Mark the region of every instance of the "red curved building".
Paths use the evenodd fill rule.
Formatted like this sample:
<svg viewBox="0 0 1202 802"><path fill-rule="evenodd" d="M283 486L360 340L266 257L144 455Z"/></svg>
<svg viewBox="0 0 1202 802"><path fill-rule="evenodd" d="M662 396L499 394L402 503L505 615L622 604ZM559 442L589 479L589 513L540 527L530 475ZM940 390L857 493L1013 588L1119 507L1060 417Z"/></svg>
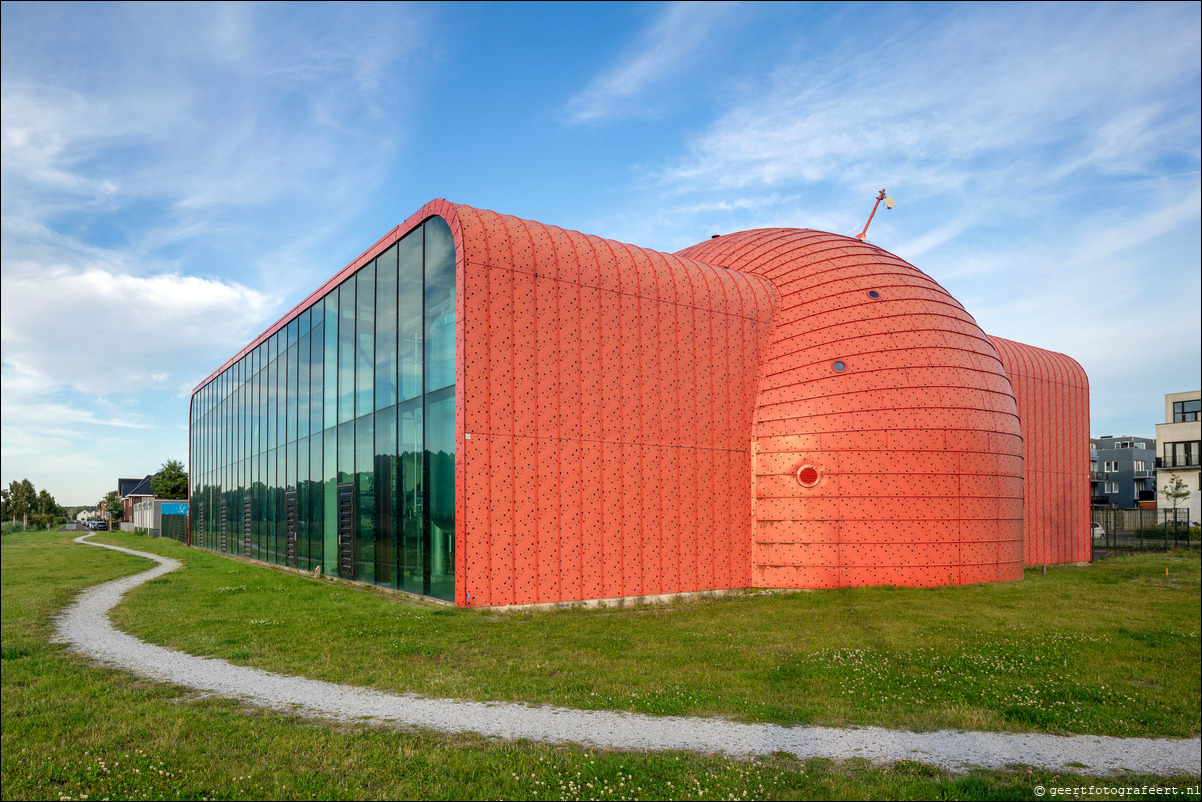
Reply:
<svg viewBox="0 0 1202 802"><path fill-rule="evenodd" d="M435 200L373 246L197 388L192 411L194 543L381 584L474 607L642 597L748 587L926 586L1020 579L1023 565L1089 559L1088 388L1085 374L1069 357L985 335L959 303L926 274L890 253L851 238L797 228L739 232L667 254L470 207Z"/></svg>

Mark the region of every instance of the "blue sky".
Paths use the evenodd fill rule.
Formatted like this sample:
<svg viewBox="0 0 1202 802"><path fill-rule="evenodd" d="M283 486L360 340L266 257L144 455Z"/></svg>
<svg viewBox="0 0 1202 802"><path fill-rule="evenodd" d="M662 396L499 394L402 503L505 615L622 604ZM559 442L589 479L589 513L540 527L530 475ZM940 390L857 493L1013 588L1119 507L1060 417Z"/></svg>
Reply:
<svg viewBox="0 0 1202 802"><path fill-rule="evenodd" d="M1165 394L1200 387L1200 162L1200 8L1198 4L607 4L127 4L4 3L2 26L2 390L0 482L26 477L64 503L93 503L122 476L142 476L169 458L186 459L187 400L194 385L357 254L436 196L669 252L731 230L781 225L857 234L881 186L898 202L875 220L868 238L927 272L958 298L988 333L1068 353L1090 374L1093 434L1153 434Z"/></svg>

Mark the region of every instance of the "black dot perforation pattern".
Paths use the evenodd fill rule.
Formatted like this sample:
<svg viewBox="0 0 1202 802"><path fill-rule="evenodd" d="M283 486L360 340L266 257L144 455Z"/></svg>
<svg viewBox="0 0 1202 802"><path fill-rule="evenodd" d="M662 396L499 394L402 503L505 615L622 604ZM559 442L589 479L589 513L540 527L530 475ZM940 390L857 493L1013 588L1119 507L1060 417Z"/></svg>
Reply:
<svg viewBox="0 0 1202 802"><path fill-rule="evenodd" d="M1024 560L1029 565L1054 564L1092 560L1089 466L1089 390L1087 376L1079 364L1065 355L997 337L990 337L1006 370L1016 399L1024 443L1025 514L1024 519Z"/></svg>
<svg viewBox="0 0 1202 802"><path fill-rule="evenodd" d="M457 530L456 587L462 605L512 605L747 587L751 582L750 437L760 366L771 337L775 292L764 278L488 211L448 204L440 208L456 235L461 293L458 342L457 423L463 446L456 479L462 510Z"/></svg>
<svg viewBox="0 0 1202 802"><path fill-rule="evenodd" d="M774 338L755 407L753 584L776 587L828 587L886 584L921 586L1019 579L1023 572L1023 449L1017 410L1006 374L992 344L961 305L927 275L890 253L850 238L810 230L772 229L734 233L690 247L678 254L770 279L780 295ZM800 466L814 466L819 480L810 487L796 477Z"/></svg>

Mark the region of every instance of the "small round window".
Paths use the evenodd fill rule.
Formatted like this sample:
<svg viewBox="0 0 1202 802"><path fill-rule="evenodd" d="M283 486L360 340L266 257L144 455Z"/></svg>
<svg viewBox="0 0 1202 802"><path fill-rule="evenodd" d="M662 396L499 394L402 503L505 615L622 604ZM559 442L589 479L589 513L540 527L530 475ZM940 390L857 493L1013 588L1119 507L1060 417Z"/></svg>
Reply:
<svg viewBox="0 0 1202 802"><path fill-rule="evenodd" d="M842 372L847 368L846 363L840 360L834 362L832 368L837 372Z"/></svg>
<svg viewBox="0 0 1202 802"><path fill-rule="evenodd" d="M796 476L798 482L804 487L810 488L815 486L818 482L819 474L816 468L811 465L803 465L797 469Z"/></svg>
<svg viewBox="0 0 1202 802"><path fill-rule="evenodd" d="M880 292L872 290L867 293L870 298L875 299L880 299Z"/></svg>

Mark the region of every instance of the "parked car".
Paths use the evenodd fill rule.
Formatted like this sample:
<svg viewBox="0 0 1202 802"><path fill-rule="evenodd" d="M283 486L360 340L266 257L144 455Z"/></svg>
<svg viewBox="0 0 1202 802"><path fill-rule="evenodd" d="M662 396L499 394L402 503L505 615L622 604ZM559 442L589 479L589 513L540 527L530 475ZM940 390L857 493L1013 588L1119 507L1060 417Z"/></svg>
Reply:
<svg viewBox="0 0 1202 802"><path fill-rule="evenodd" d="M1097 522L1092 522L1092 536L1095 538L1103 538L1107 535L1101 524Z"/></svg>

